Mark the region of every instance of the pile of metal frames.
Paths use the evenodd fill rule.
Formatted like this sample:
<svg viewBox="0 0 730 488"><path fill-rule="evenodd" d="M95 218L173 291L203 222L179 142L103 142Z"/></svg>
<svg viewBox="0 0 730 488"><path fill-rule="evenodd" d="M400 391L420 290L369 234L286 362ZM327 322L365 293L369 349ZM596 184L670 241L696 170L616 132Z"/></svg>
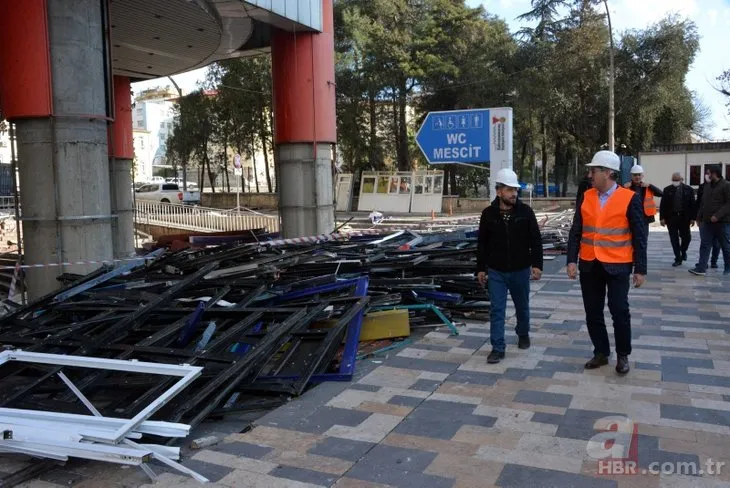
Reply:
<svg viewBox="0 0 730 488"><path fill-rule="evenodd" d="M411 324L447 326L452 334L459 334L452 318L486 316L489 309L488 294L474 281L476 234L463 231L420 235L406 230L384 237L357 237L348 241L279 246L264 243L228 244L169 252L158 251L142 265L135 261L112 269L103 268L0 318L0 344L11 354L35 361L8 361L0 366L0 424L23 427L25 445L18 445L17 428L0 450L60 459L86 456L66 445L39 445L31 434L36 425L48 423L65 439L70 432L74 439L136 451L130 459L148 472L147 460L164 458L172 464L180 452L168 447L202 421L229 413L273 408L304 392L309 386L325 381L349 381L354 374L363 317L368 310L409 309ZM155 372L154 365L167 371L197 371L195 377L169 394L179 379ZM80 431L70 421L68 429L58 425L80 416L91 421ZM124 367L125 363L151 365L146 374ZM147 426L170 424L183 430L156 430ZM136 444L142 436L149 442Z"/></svg>

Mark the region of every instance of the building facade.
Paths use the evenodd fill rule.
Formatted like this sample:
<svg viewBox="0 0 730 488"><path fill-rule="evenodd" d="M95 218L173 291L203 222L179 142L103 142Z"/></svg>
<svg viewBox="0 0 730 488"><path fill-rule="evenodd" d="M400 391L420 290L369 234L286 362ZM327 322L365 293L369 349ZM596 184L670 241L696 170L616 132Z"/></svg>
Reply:
<svg viewBox="0 0 730 488"><path fill-rule="evenodd" d="M140 172L135 174L135 180L140 181L148 181L152 176L161 175L167 170L172 170L172 165L168 164L167 153L167 141L174 128L174 100L169 92L159 91L155 93L142 93L135 101L132 114L134 139L135 155Z"/></svg>

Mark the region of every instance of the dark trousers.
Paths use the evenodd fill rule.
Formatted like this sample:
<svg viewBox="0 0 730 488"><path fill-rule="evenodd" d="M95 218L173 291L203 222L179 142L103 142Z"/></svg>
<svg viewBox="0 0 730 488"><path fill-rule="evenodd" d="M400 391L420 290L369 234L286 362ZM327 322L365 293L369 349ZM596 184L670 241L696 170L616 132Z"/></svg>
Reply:
<svg viewBox="0 0 730 488"><path fill-rule="evenodd" d="M604 311L606 296L608 294L608 305L613 321L616 349L618 355L629 355L631 351L631 336L630 313L628 295L630 286L629 273L609 274L601 263L596 261L588 272L580 272L580 282L589 334L594 347L594 354L601 353L610 357L610 344L604 317Z"/></svg>
<svg viewBox="0 0 730 488"><path fill-rule="evenodd" d="M682 261L682 255L687 252L691 241L690 220L682 215L675 215L670 217L669 221L667 223L670 241L672 246L676 261Z"/></svg>
<svg viewBox="0 0 730 488"><path fill-rule="evenodd" d="M700 252L700 256L697 269L701 271L706 271L712 250L718 240L723 254L724 267L725 271L730 272L730 223L702 223L700 226L700 235L701 239Z"/></svg>

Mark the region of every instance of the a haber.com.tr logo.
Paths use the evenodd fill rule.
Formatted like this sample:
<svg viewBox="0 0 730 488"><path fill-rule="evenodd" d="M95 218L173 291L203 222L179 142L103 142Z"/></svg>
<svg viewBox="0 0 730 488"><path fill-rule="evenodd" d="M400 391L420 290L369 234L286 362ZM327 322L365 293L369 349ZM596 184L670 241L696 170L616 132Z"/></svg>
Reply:
<svg viewBox="0 0 730 488"><path fill-rule="evenodd" d="M618 416L611 416L597 420L593 429L601 431L590 439L587 446L587 452L590 457L597 460L597 474L609 476L614 475L634 475L638 473L638 425L626 417Z"/></svg>

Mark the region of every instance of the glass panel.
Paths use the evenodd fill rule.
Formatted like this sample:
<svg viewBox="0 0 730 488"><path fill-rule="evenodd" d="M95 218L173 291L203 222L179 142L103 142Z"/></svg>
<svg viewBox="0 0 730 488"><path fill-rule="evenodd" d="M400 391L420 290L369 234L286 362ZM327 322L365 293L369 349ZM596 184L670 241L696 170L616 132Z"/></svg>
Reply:
<svg viewBox="0 0 730 488"><path fill-rule="evenodd" d="M374 193L375 191L375 177L367 177L363 178L363 193Z"/></svg>
<svg viewBox="0 0 730 488"><path fill-rule="evenodd" d="M390 180L389 193L392 194L396 194L398 193L399 185L399 177L395 176L392 176Z"/></svg>
<svg viewBox="0 0 730 488"><path fill-rule="evenodd" d="M434 179L434 186L433 190L434 194L441 194L443 191L443 176L435 176Z"/></svg>
<svg viewBox="0 0 730 488"><path fill-rule="evenodd" d="M411 177L401 177L400 182L400 186L399 193L402 194L410 194L411 188Z"/></svg>
<svg viewBox="0 0 730 488"><path fill-rule="evenodd" d="M377 193L381 194L385 194L388 193L388 187L390 179L390 177L386 176L379 176L378 179L377 189Z"/></svg>
<svg viewBox="0 0 730 488"><path fill-rule="evenodd" d="M430 194L432 193L433 183L433 177L431 176L426 176L425 178L424 193L426 194Z"/></svg>
<svg viewBox="0 0 730 488"><path fill-rule="evenodd" d="M423 194L424 177L422 176L417 176L415 180L415 186L414 193L417 194Z"/></svg>
<svg viewBox="0 0 730 488"><path fill-rule="evenodd" d="M697 186L701 184L702 180L702 175L701 166L697 165L691 165L690 168L690 185Z"/></svg>

